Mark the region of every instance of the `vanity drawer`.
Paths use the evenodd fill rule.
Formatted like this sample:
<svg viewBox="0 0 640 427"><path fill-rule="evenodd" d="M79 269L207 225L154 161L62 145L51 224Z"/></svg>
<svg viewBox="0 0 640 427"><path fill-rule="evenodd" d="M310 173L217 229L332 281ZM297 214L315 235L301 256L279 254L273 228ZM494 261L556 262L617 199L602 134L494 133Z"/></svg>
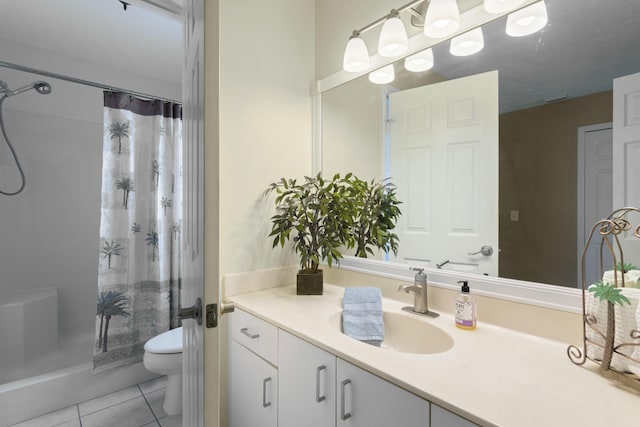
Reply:
<svg viewBox="0 0 640 427"><path fill-rule="evenodd" d="M277 338L278 336L278 331L277 327L254 316L241 310L236 310L231 317L231 336L232 338L275 366L277 366L278 344Z"/></svg>

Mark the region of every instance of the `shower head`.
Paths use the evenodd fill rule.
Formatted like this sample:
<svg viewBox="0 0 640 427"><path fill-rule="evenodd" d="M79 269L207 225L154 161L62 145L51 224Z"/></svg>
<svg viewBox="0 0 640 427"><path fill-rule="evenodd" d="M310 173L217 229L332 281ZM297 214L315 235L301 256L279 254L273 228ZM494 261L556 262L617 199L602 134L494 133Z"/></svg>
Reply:
<svg viewBox="0 0 640 427"><path fill-rule="evenodd" d="M5 96L8 97L13 96L31 89L35 89L38 93L43 94L47 94L51 93L51 87L49 83L42 81L38 81L22 87L14 90L8 90L8 87L4 92Z"/></svg>
<svg viewBox="0 0 640 427"><path fill-rule="evenodd" d="M35 90L39 93L44 95L49 94L51 93L52 89L50 84L46 82L42 81L38 81L33 83L33 86Z"/></svg>

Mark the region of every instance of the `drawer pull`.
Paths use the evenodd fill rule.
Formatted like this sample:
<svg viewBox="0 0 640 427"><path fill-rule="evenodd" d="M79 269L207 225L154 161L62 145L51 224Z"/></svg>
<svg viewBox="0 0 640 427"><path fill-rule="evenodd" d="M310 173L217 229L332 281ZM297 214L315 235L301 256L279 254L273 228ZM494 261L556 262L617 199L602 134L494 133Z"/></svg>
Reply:
<svg viewBox="0 0 640 427"><path fill-rule="evenodd" d="M316 402L318 403L322 402L326 399L326 395L325 397L324 392L321 396L321 372L324 371L326 372L326 365L322 365L316 368Z"/></svg>
<svg viewBox="0 0 640 427"><path fill-rule="evenodd" d="M265 408L271 406L271 401L267 402L267 383L271 383L272 379L271 377L268 377L263 380L263 402L262 406Z"/></svg>
<svg viewBox="0 0 640 427"><path fill-rule="evenodd" d="M256 333L252 333L247 329L249 328L243 328L239 331L243 334L251 339L258 339L260 336L260 334Z"/></svg>
<svg viewBox="0 0 640 427"><path fill-rule="evenodd" d="M352 382L348 379L341 381L341 420L346 420L350 418L351 418L352 414L350 412L346 412L346 395L346 386L350 384Z"/></svg>

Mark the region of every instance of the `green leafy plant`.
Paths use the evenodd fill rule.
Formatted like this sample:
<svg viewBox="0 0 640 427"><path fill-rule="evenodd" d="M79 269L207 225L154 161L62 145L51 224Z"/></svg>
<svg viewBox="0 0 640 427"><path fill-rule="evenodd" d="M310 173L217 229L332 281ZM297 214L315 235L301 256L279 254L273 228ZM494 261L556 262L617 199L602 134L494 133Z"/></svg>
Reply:
<svg viewBox="0 0 640 427"><path fill-rule="evenodd" d="M284 246L287 241L293 239L293 249L300 255L300 271L306 273L318 272L320 262L326 261L329 267L343 257L339 249L343 246L353 247L353 239L348 230L353 220L353 201L349 196L351 173L342 178L337 173L331 180L324 180L319 173L316 177L305 177L303 182L299 182L295 179L282 178L277 182L270 184L265 193L277 192L275 200L276 214L271 218L272 226L270 237L274 237L272 246Z"/></svg>
<svg viewBox="0 0 640 427"><path fill-rule="evenodd" d="M595 283L589 288L589 292L592 292L596 298L597 298L601 301L606 301L612 304L618 304L622 307L625 303L627 304L631 304L629 299L621 293L622 289L616 287L612 284L606 283L599 281Z"/></svg>
<svg viewBox="0 0 640 427"><path fill-rule="evenodd" d="M638 268L633 264L629 263L625 263L623 264L619 262L616 265L616 270L625 273L629 272L631 270L635 270Z"/></svg>
<svg viewBox="0 0 640 427"><path fill-rule="evenodd" d="M398 249L398 237L393 231L401 212L398 206L401 202L396 197L396 187L388 179L365 181L354 177L350 181L350 194L353 199L353 210L354 216L350 229L356 248L355 256L367 258L368 254L374 255L373 248L381 249L387 252L391 251L397 255Z"/></svg>

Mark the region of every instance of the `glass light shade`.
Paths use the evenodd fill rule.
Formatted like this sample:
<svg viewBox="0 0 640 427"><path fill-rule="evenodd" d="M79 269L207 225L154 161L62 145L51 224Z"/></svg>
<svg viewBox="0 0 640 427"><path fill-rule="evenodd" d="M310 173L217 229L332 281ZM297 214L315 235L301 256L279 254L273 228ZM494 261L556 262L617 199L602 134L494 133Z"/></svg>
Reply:
<svg viewBox="0 0 640 427"><path fill-rule="evenodd" d="M362 39L357 36L352 36L349 41L345 49L343 64L343 70L350 72L359 72L367 70L370 65L369 54L366 45Z"/></svg>
<svg viewBox="0 0 640 427"><path fill-rule="evenodd" d="M520 37L532 34L540 30L545 27L548 21L547 10L544 0L539 2L508 15L506 27L506 32L509 36L516 37Z"/></svg>
<svg viewBox="0 0 640 427"><path fill-rule="evenodd" d="M502 13L507 12L514 9L524 3L527 0L484 0L484 8L487 12L496 14L497 13Z"/></svg>
<svg viewBox="0 0 640 427"><path fill-rule="evenodd" d="M431 0L428 6L425 20L424 33L427 37L436 38L441 38L446 37L456 32L460 25L460 15L456 0Z"/></svg>
<svg viewBox="0 0 640 427"><path fill-rule="evenodd" d="M420 72L428 70L432 68L434 64L433 50L430 48L405 58L404 65L405 69L412 72Z"/></svg>
<svg viewBox="0 0 640 427"><path fill-rule="evenodd" d="M395 74L393 64L389 64L389 65L369 73L369 80L374 83L379 84L386 84L392 82L395 78Z"/></svg>
<svg viewBox="0 0 640 427"><path fill-rule="evenodd" d="M408 47L408 39L405 27L402 21L396 16L392 16L385 21L380 34L378 46L378 54L384 57L396 57L401 55L407 51Z"/></svg>
<svg viewBox="0 0 640 427"><path fill-rule="evenodd" d="M484 45L483 33L481 28L479 27L453 38L450 43L450 53L455 56L468 56L476 53L483 49Z"/></svg>

